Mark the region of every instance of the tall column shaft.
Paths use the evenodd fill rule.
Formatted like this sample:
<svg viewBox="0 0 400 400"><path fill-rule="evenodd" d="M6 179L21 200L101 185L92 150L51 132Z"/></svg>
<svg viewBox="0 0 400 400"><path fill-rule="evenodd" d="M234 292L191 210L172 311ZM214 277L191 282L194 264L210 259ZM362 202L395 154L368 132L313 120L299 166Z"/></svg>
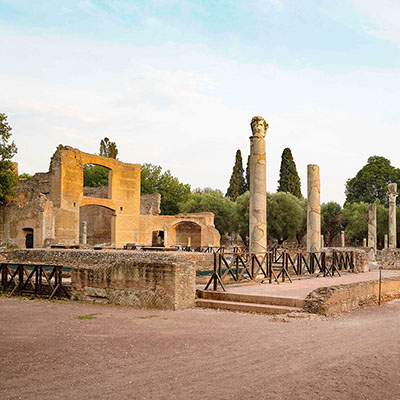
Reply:
<svg viewBox="0 0 400 400"><path fill-rule="evenodd" d="M319 167L316 165L308 165L307 170L307 252L319 252L321 245L321 220L320 197L320 178Z"/></svg>
<svg viewBox="0 0 400 400"><path fill-rule="evenodd" d="M81 244L86 245L87 243L87 221L82 221L82 229L81 240Z"/></svg>
<svg viewBox="0 0 400 400"><path fill-rule="evenodd" d="M345 247L345 232L343 231L341 231L341 247Z"/></svg>
<svg viewBox="0 0 400 400"><path fill-rule="evenodd" d="M373 262L375 260L376 252L376 231L377 233L376 226L376 203L374 203L369 206L368 215L368 246L372 251L371 258Z"/></svg>
<svg viewBox="0 0 400 400"><path fill-rule="evenodd" d="M397 189L397 185L396 183L392 183L388 185L389 195L389 248L396 248L397 246L396 229L396 205Z"/></svg>
<svg viewBox="0 0 400 400"><path fill-rule="evenodd" d="M267 231L266 200L266 155L265 134L268 126L262 117L254 117L251 122L251 126L253 134L250 138L250 199L249 222L249 252L265 252L267 249Z"/></svg>
<svg viewBox="0 0 400 400"><path fill-rule="evenodd" d="M251 140L250 157L250 217L249 226L250 244L249 248L250 252L265 252L267 247L266 204L266 162L265 139L257 136L253 136L249 139Z"/></svg>

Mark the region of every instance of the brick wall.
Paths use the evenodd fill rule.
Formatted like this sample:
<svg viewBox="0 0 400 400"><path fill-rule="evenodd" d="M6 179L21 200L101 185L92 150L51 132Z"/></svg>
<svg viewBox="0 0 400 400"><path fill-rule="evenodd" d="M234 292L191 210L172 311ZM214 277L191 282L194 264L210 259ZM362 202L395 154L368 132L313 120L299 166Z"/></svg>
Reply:
<svg viewBox="0 0 400 400"><path fill-rule="evenodd" d="M315 313L327 316L331 316L338 313L350 311L369 305L373 305L378 303L379 285L379 280L360 282L320 288L313 291L306 297L304 309L308 312ZM382 302L398 298L400 298L400 277L382 278L382 293L381 300Z"/></svg>
<svg viewBox="0 0 400 400"><path fill-rule="evenodd" d="M195 269L193 257L186 257L169 253L151 253L124 251L65 250L55 250L29 249L25 250L8 250L0 252L0 257L7 261L20 262L47 262L51 264L59 264L72 267L71 273L72 295L80 299L105 303L128 305L140 308L170 309L177 310L194 306L195 296Z"/></svg>

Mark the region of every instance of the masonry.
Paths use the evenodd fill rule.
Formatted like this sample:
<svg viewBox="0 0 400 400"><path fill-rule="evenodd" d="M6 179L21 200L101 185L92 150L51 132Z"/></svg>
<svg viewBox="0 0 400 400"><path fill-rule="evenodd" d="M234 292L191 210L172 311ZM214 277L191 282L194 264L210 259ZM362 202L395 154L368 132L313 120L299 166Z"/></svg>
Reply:
<svg viewBox="0 0 400 400"><path fill-rule="evenodd" d="M44 248L53 245L107 245L120 248L129 243L140 244L146 246L162 246L166 247L176 245L187 246L189 242L195 247L212 245L219 246L221 237L214 225L214 214L209 212L192 214L160 215L160 194L140 195L141 178L140 165L126 163L116 160L82 152L69 146L65 146L53 155L49 172L35 174L32 178L22 181L17 188L18 198L11 204L0 206L0 245L9 248ZM84 170L86 165L98 165L108 170L108 186L98 188L84 187ZM87 229L87 242L83 240L83 224Z"/></svg>
<svg viewBox="0 0 400 400"><path fill-rule="evenodd" d="M138 252L119 250L102 251L88 250L24 249L22 250L4 250L0 252L0 262L27 263L37 262L62 265L71 267L71 276L72 296L80 300L133 306L139 308L148 308L178 310L193 307L195 300L195 274L196 254L170 253L158 253Z"/></svg>

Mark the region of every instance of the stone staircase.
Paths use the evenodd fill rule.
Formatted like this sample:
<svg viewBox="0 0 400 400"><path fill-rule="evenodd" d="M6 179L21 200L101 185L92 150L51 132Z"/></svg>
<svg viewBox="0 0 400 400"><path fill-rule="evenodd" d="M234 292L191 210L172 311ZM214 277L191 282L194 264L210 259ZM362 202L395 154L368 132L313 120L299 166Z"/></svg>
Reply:
<svg viewBox="0 0 400 400"><path fill-rule="evenodd" d="M196 307L205 308L221 309L225 310L234 311L254 313L275 314L281 314L297 312L303 312L304 299L300 298L278 297L243 294L224 292L220 292L197 290Z"/></svg>

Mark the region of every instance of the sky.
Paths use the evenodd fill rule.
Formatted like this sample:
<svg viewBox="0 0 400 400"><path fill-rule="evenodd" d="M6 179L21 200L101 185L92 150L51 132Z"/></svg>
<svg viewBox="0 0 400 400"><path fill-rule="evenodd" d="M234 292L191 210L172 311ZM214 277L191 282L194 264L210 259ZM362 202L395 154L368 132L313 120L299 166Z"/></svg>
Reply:
<svg viewBox="0 0 400 400"><path fill-rule="evenodd" d="M14 160L19 163L19 173L47 172L50 158L59 143L91 153L98 153L100 140L106 136L117 143L121 162L158 164L193 188L213 187L226 193L237 149L241 150L245 167L249 151L250 121L254 115L262 115L269 124L266 138L267 152L267 191L276 192L282 151L287 147L291 149L302 183L302 193L306 196L307 164L320 165L322 202L335 201L343 205L345 198L345 183L366 164L368 157L377 155L389 158L394 166L400 168L400 0L180 0L0 0L0 112L7 114L18 152Z"/></svg>

